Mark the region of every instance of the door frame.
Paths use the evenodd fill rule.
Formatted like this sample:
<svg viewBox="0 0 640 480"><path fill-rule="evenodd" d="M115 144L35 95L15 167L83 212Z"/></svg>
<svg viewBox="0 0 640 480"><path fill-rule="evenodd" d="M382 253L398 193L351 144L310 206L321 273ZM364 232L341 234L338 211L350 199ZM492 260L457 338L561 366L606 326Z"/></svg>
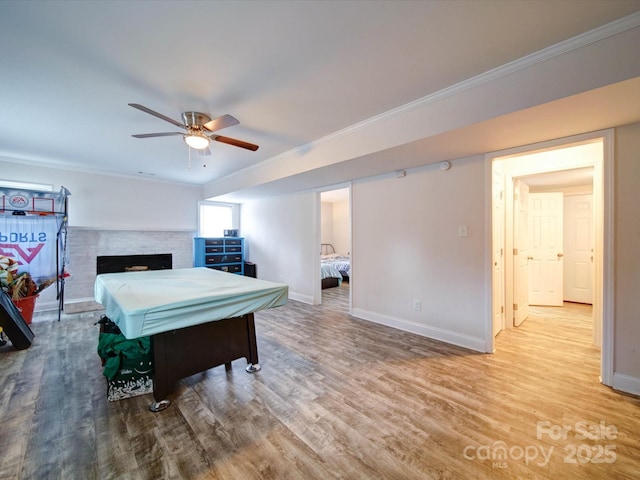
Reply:
<svg viewBox="0 0 640 480"><path fill-rule="evenodd" d="M316 227L317 229L314 242L315 244L314 249L318 254L315 270L316 271L314 283L314 305L318 305L322 303L322 290L320 264L320 260L322 237L322 210L321 206L322 200L322 193L337 190L348 189L348 222L349 234L348 249L350 253L351 269L349 280L349 313L351 313L352 305L353 283L354 285L353 274L354 271L353 264L354 257L353 252L353 182L347 182L339 184L320 188L315 190L316 194Z"/></svg>
<svg viewBox="0 0 640 480"><path fill-rule="evenodd" d="M511 326L520 326L528 316L530 299L529 298L529 278L530 274L529 265L529 214L528 201L530 193L528 185L522 179L516 178L513 180L514 186L514 193L519 190L517 199L514 195L513 202L513 225L511 238L514 245L512 252L513 260L513 286L512 290L513 300L513 320ZM525 238L521 238L523 234L521 226L522 199L525 195L527 201L526 216ZM522 294L523 289L526 293L526 301L523 301ZM527 192L524 196L522 191ZM524 274L522 265L525 265L524 270ZM527 248L522 248L524 244ZM520 295L517 293L520 289Z"/></svg>
<svg viewBox="0 0 640 480"><path fill-rule="evenodd" d="M495 352L495 347L492 326L494 308L493 299L492 239L494 235L504 235L506 231L494 232L492 218L492 173L494 161L526 155L546 150L552 150L601 140L603 145L602 160L595 163L593 188L595 237L594 246L594 292L593 307L594 329L594 343L601 345L601 371L600 380L604 385L613 386L613 358L614 332L613 325L614 311L613 307L614 289L613 276L614 240L613 233L614 185L613 179L614 167L614 129L608 129L490 153L485 155L485 223L487 227L486 235L485 264L487 307L485 313L485 339L487 352ZM512 318L512 289L506 289L504 297L507 310L507 318ZM513 197L513 177L507 177L506 186L508 199ZM505 272L513 268L513 258L507 254ZM504 228L509 228L513 220L507 212ZM508 253L513 245L505 244L505 249ZM550 170L546 168L538 173Z"/></svg>
<svg viewBox="0 0 640 480"><path fill-rule="evenodd" d="M492 338L505 328L505 317L506 313L504 293L506 288L504 284L505 278L504 272L505 266L505 244L504 225L506 212L505 205L506 201L505 188L505 178L504 173L499 167L499 165L494 165L491 175L491 197L492 201L490 205L492 226L497 215L497 211L501 212L502 219L499 223L499 227L494 227L500 230L500 235L494 235L491 239L491 248L492 256L491 261L492 267L491 278L492 286L491 291L493 308L491 313L492 319ZM496 192L496 177L499 181L500 193ZM498 277L496 271L501 272ZM496 333L496 326L500 327Z"/></svg>

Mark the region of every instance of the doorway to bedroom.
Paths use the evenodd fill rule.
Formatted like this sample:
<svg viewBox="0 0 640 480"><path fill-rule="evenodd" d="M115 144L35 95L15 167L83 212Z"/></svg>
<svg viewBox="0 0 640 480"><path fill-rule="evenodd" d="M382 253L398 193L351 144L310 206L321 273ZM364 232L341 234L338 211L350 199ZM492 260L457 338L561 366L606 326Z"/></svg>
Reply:
<svg viewBox="0 0 640 480"><path fill-rule="evenodd" d="M351 228L350 187L336 189L320 192L321 207L320 222L320 293L319 298L321 303L337 302L343 306L349 303L352 280L351 267Z"/></svg>

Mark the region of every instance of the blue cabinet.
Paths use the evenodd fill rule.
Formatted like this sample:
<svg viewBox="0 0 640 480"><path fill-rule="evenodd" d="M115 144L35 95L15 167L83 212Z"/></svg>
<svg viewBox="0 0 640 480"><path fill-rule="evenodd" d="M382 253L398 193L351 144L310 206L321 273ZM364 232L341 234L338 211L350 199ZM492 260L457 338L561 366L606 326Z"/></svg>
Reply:
<svg viewBox="0 0 640 480"><path fill-rule="evenodd" d="M207 267L223 271L244 275L244 238L240 237L226 237L214 238L196 237L194 240L194 267Z"/></svg>

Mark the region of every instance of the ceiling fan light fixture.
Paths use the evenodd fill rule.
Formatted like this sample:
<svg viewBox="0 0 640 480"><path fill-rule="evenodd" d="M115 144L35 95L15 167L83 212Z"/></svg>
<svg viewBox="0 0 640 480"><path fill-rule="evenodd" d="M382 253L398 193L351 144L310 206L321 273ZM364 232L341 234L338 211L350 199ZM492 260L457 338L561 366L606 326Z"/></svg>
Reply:
<svg viewBox="0 0 640 480"><path fill-rule="evenodd" d="M210 140L209 138L202 134L197 132L193 132L186 135L184 137L185 142L192 148L200 150L207 148L209 146Z"/></svg>
<svg viewBox="0 0 640 480"><path fill-rule="evenodd" d="M240 140L215 134L211 136L206 135L237 124L240 122L231 115L227 114L211 119L209 115L198 112L182 112L183 124L177 121L164 115L139 104L130 103L129 106L156 117L185 130L187 133L179 132L168 132L131 135L136 138L142 138L172 136L182 136L184 141L193 149L206 150L212 140L248 150L254 151L258 150L259 146Z"/></svg>

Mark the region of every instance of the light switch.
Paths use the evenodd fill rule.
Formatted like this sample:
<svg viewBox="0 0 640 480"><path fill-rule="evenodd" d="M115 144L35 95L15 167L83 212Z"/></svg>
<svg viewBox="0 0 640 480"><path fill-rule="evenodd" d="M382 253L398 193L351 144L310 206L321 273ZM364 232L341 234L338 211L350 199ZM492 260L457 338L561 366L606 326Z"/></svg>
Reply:
<svg viewBox="0 0 640 480"><path fill-rule="evenodd" d="M467 237L467 225L459 225L458 230L458 237Z"/></svg>

